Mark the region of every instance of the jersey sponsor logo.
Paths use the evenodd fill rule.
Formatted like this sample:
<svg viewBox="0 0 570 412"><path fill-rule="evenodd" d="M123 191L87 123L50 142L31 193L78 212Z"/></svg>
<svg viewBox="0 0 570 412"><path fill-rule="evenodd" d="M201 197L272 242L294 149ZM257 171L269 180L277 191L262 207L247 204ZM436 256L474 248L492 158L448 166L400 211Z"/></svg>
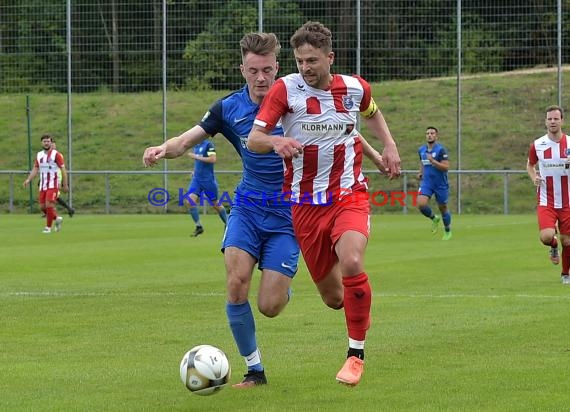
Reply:
<svg viewBox="0 0 570 412"><path fill-rule="evenodd" d="M553 162L544 162L540 165L546 169L552 169L565 168L566 166L566 162L555 163Z"/></svg>
<svg viewBox="0 0 570 412"><path fill-rule="evenodd" d="M353 96L342 96L342 102L345 109L348 110L352 109L354 106L354 101L352 97Z"/></svg>
<svg viewBox="0 0 570 412"><path fill-rule="evenodd" d="M315 137L319 137L325 135L332 137L337 136L348 134L354 129L354 125L350 124L338 123L301 123L301 130L305 135Z"/></svg>

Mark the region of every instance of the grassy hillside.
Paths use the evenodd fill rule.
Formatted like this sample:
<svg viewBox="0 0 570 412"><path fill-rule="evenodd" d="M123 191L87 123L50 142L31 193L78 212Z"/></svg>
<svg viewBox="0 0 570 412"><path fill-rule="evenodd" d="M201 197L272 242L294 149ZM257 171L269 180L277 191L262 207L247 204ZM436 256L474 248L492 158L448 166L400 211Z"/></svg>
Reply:
<svg viewBox="0 0 570 412"><path fill-rule="evenodd" d="M141 155L146 146L163 142L162 97L160 93L138 94L85 94L72 96L72 159L68 157L67 116L67 95L30 95L32 148L34 153L40 148L39 137L43 132L52 132L58 139L58 147L67 157L68 166L74 171L97 170L142 170ZM525 164L528 145L536 137L544 133L543 120L545 107L557 102L557 71L545 70L533 72L517 72L500 75L479 76L463 79L461 85L462 106L461 115L461 169L493 169L522 170ZM453 169L457 168L457 83L455 79L436 79L407 82L390 82L373 85L375 98L379 104L399 145L404 169L416 169L418 165L416 151L418 146L423 143L425 126L433 125L439 128L441 142L449 149ZM100 213L105 202L105 185L110 186L113 211L149 211L146 195L151 188L164 185L162 176L111 176L107 183L101 175L75 175L73 182L73 201L77 206ZM0 132L4 150L0 160L0 170L28 170L28 130L24 95L1 95L0 100ZM167 137L175 136L198 122L211 103L228 92L169 92L167 96ZM502 177L477 175L462 177L463 212L502 212ZM517 196L511 200L511 206L518 213L528 211L532 201L532 193L525 176L515 175L508 178L511 189ZM218 149L217 170L240 170L239 158L222 136L215 139ZM16 212L26 207L29 193L21 188L22 175L14 178ZM7 210L9 179L7 175L0 175L0 198L2 212ZM372 186L378 190L394 190L402 187L402 182L386 182L371 174ZM168 161L168 168L174 170L189 170L193 166L189 158ZM220 189L231 191L239 175L220 175ZM178 175L169 178L169 188L186 188L188 175ZM570 90L570 81L564 78L563 90ZM414 189L418 183L410 179L408 188ZM452 186L456 187L456 179L452 177Z"/></svg>

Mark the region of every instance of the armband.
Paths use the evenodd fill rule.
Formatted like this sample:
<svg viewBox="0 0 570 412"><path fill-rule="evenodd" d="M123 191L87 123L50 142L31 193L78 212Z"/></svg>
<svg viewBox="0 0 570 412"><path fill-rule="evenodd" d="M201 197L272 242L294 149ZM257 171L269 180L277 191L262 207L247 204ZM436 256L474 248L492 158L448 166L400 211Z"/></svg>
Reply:
<svg viewBox="0 0 570 412"><path fill-rule="evenodd" d="M374 116L378 111L379 110L373 98L371 98L369 106L365 109L366 110L361 111L361 115L365 118L368 119Z"/></svg>

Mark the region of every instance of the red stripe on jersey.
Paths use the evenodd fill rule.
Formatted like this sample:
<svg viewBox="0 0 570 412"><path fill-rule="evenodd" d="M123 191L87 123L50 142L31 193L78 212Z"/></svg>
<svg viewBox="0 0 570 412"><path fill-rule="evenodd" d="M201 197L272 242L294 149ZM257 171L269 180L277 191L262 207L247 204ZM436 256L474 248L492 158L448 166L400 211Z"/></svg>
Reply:
<svg viewBox="0 0 570 412"><path fill-rule="evenodd" d="M333 193L333 199L338 199L338 194L340 193L341 189L345 190L347 188L341 188L341 179L344 169L345 158L346 152L346 148L344 144L340 145L334 145L333 162L332 167L329 176L329 180L328 184L327 193Z"/></svg>
<svg viewBox="0 0 570 412"><path fill-rule="evenodd" d="M561 185L562 207L566 209L569 205L569 201L568 180L568 176L561 176Z"/></svg>
<svg viewBox="0 0 570 412"><path fill-rule="evenodd" d="M367 82L359 76L357 75L352 76L354 77L358 80L362 87L364 92L362 100L360 104L360 110L363 111L367 110L370 104L372 97L371 89L369 83Z"/></svg>
<svg viewBox="0 0 570 412"><path fill-rule="evenodd" d="M283 188L283 192L287 194L292 193L293 168L292 159L287 158L289 159L284 159L285 166L284 179Z"/></svg>
<svg viewBox="0 0 570 412"><path fill-rule="evenodd" d="M299 190L300 190L299 197L300 201L308 196L312 200L314 180L317 174L318 168L318 145L308 145L303 148L303 164L302 177Z"/></svg>
<svg viewBox="0 0 570 412"><path fill-rule="evenodd" d="M546 188L547 202L547 206L552 207L554 207L554 178L551 176L546 176ZM547 150L550 151L550 149Z"/></svg>
<svg viewBox="0 0 570 412"><path fill-rule="evenodd" d="M343 97L348 95L348 91L346 85L340 76L334 76L333 81L331 85L331 94L332 94L336 111L340 113L346 113L348 112L345 107L343 103Z"/></svg>
<svg viewBox="0 0 570 412"><path fill-rule="evenodd" d="M544 151L544 159L552 159L552 150L553 149L549 148Z"/></svg>
<svg viewBox="0 0 570 412"><path fill-rule="evenodd" d="M562 137L559 143L560 153L560 157L563 158L567 157L566 153L567 147L567 141L564 134Z"/></svg>
<svg viewBox="0 0 570 412"><path fill-rule="evenodd" d="M539 160L536 152L536 148L534 142L530 145L528 156L528 158L530 165L535 165L537 164Z"/></svg>
<svg viewBox="0 0 570 412"><path fill-rule="evenodd" d="M319 101L316 96L315 98L314 96L307 99L306 100L306 106L307 114L321 114L321 106Z"/></svg>
<svg viewBox="0 0 570 412"><path fill-rule="evenodd" d="M353 170L355 181L355 189L360 186L358 179L361 173L362 169L363 152L362 145L360 138L355 138L355 142L354 146L355 156Z"/></svg>

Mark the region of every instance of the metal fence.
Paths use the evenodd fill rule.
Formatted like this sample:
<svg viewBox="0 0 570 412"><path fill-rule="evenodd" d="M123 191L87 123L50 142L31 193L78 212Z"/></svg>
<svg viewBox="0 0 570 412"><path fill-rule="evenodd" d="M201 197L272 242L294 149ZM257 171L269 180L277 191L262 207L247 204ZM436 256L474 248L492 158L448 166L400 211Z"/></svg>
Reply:
<svg viewBox="0 0 570 412"><path fill-rule="evenodd" d="M99 214L130 213L187 213L187 206L184 202L187 194L188 173L183 171L167 171L172 183L168 189L162 185L161 178L164 172L148 170L130 171L73 171L77 185L77 203L83 205L77 212ZM463 202L465 212L473 214L524 214L533 212L536 196L534 187L523 170L450 170L449 175L452 186L459 176L464 176L466 191ZM391 182L378 175L377 171L366 170L365 174L369 177L369 199L374 213L415 213L417 189L416 170L404 170L401 179ZM21 182L24 178L25 172L14 170L0 171L0 182L8 188L8 199L5 210L0 212L17 213L38 211L36 195L30 196L27 191L21 188ZM230 208L234 185L241 176L241 171L219 171L215 172L220 183L220 204ZM206 200L198 202L205 214L210 208L211 202ZM458 198L452 189L450 199L452 203ZM130 186L134 189L125 196L125 186ZM121 196L117 196L117 192L121 192Z"/></svg>
<svg viewBox="0 0 570 412"><path fill-rule="evenodd" d="M65 139L67 169L71 171L71 202L85 198L85 184L77 179L90 180L78 169L120 168L110 157L103 166L93 161L92 139L118 139L115 123L133 124L142 142L156 142L182 130L174 130L167 115L179 91L232 90L244 82L235 63L239 60L238 41L245 32L261 30L275 32L282 42L281 73L286 74L296 70L288 40L295 29L307 20L318 20L332 29L336 71L360 74L371 82L381 82L441 78L453 86L436 91L446 106L437 109L455 112L454 124L449 126L447 146L453 157L452 166L460 171L452 183L458 212L471 210L470 192L464 193L474 182L462 180L464 169L480 169L487 165L469 165L468 157L480 135L480 126L489 110L507 119L521 107L506 105L498 93L495 107L482 107L474 97L474 90L463 86L470 76L493 73L499 75L522 69L543 70L541 96L529 96L529 116L539 125L537 114L549 104L569 105L564 91L570 86L563 73L565 65L570 64L570 0L527 1L434 0L199 0L187 1L165 0L66 0L4 0L0 5L0 114L4 119L0 134L4 155L0 157L0 170L26 170L29 166L22 161L26 135L25 118L15 127L5 119L14 116L12 102L25 94L42 98L43 125L32 123L34 129L57 130ZM112 119L102 117L96 133L79 120L81 112L98 113L96 108L83 106L84 94L115 95L118 107ZM147 124L147 118L133 119L119 110L141 99L154 99L157 92L162 97L156 100L152 126ZM169 163L164 162L162 186L172 185ZM439 113L435 109L433 115L414 113L416 123L428 122ZM403 108L391 108L389 98L381 99L387 112L397 112ZM500 146L502 131L487 137ZM491 164L490 170L511 166ZM515 135L523 132L520 127L510 133ZM537 127L527 135L537 136ZM82 205L97 204L94 199ZM204 102L204 112L211 102Z"/></svg>

